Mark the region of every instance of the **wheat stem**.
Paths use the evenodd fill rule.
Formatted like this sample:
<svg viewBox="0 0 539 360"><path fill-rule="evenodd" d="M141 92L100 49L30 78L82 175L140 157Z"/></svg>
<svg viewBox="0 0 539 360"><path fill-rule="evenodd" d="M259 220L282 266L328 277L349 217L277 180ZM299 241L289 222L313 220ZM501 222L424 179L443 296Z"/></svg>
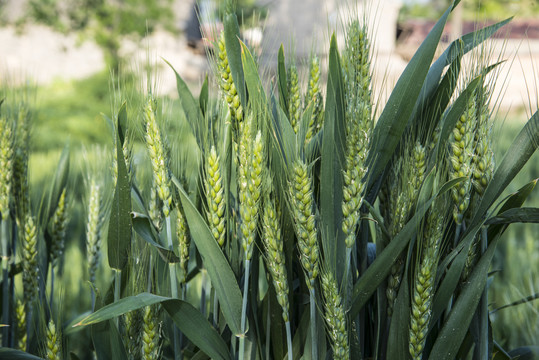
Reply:
<svg viewBox="0 0 539 360"><path fill-rule="evenodd" d="M121 297L121 270L117 269L114 269L114 301L115 303L119 301ZM115 323L117 328L119 329L119 317L116 317L114 321Z"/></svg>
<svg viewBox="0 0 539 360"><path fill-rule="evenodd" d="M244 359L245 351L245 339L246 335L245 333L247 310L247 301L249 284L250 268L250 260L246 259L245 261L244 284L242 304L241 327L241 333L239 341L239 359L242 360Z"/></svg>
<svg viewBox="0 0 539 360"><path fill-rule="evenodd" d="M171 294L174 299L178 299L178 290L176 274L176 270L175 263L170 262L169 265L170 280L171 288ZM174 352L174 358L177 359L180 357L181 348L180 348L178 331L177 327L173 325ZM166 218L166 226L168 246L171 251L173 251L172 232L170 214Z"/></svg>
<svg viewBox="0 0 539 360"><path fill-rule="evenodd" d="M311 353L312 359L318 359L317 337L316 324L316 314L315 291L314 286L311 286L309 290L310 302L310 318L311 322L310 326L311 334Z"/></svg>
<svg viewBox="0 0 539 360"><path fill-rule="evenodd" d="M3 292L2 296L3 300L2 307L2 320L4 324L9 324L9 302L10 298L9 285L9 267L8 244L8 224L7 219L1 219L2 252L3 286ZM2 329L2 345L7 348L8 342L9 327L7 326Z"/></svg>
<svg viewBox="0 0 539 360"><path fill-rule="evenodd" d="M288 360L293 360L293 356L292 339L291 330L290 321L286 321L285 324L286 334L287 342L288 356Z"/></svg>

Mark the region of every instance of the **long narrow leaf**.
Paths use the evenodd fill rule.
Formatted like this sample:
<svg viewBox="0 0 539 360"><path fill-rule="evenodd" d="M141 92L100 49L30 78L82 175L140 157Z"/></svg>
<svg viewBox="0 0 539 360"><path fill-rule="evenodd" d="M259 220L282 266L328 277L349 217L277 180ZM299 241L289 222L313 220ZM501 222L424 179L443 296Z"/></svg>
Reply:
<svg viewBox="0 0 539 360"><path fill-rule="evenodd" d="M453 359L461 344L468 330L468 328L474 314L471 310L476 308L486 285L488 271L498 241L496 238L489 246L487 250L481 258L471 274L468 281L456 301L450 313L447 321L443 326L433 346L429 359L436 360L449 360Z"/></svg>
<svg viewBox="0 0 539 360"><path fill-rule="evenodd" d="M204 220L176 178L172 177L173 182L177 188L179 193L181 202L193 240L201 256L210 277L212 285L216 292L224 316L233 334L237 336L241 334L241 328L240 324L242 304L242 295L234 274L227 260L219 246L215 240Z"/></svg>
<svg viewBox="0 0 539 360"><path fill-rule="evenodd" d="M451 11L451 7L449 7L431 31L411 60L403 72L396 85L380 117L374 130L375 151L371 153L376 154L376 159L370 158L375 161L370 170L372 173L368 188L369 188L376 182L391 158L395 149L400 141L402 135L408 123L416 102L421 90L439 42L444 26Z"/></svg>
<svg viewBox="0 0 539 360"><path fill-rule="evenodd" d="M337 279L340 282L344 271L345 250L344 241L338 241L343 236L340 225L342 220L342 167L344 156L345 141L344 136L345 126L344 103L344 87L342 77L342 72L336 39L334 34L331 39L329 59L329 69L326 104L325 106L324 135L322 142L320 177L320 211L321 215L320 224L322 232L322 246L324 253L325 265L336 271Z"/></svg>
<svg viewBox="0 0 539 360"><path fill-rule="evenodd" d="M120 109L118 116L118 125L116 138L117 174L117 181L112 204L108 232L108 241L107 245L109 266L114 269L123 270L127 263L130 252L132 231L131 215L131 192L128 174L124 158L123 148L121 139L123 138L124 130L121 126L121 118L126 116L126 104L124 103Z"/></svg>

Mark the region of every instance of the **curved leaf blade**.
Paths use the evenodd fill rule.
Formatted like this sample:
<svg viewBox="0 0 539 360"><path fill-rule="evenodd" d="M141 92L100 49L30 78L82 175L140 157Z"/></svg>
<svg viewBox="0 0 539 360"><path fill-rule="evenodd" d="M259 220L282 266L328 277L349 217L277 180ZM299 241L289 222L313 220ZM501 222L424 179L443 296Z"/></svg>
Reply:
<svg viewBox="0 0 539 360"><path fill-rule="evenodd" d="M234 274L224 254L212 235L206 223L190 199L177 179L172 176L172 180L178 190L181 201L192 237L199 252L210 277L212 285L216 292L224 316L233 334L238 335L242 334L240 324L242 304L242 295Z"/></svg>

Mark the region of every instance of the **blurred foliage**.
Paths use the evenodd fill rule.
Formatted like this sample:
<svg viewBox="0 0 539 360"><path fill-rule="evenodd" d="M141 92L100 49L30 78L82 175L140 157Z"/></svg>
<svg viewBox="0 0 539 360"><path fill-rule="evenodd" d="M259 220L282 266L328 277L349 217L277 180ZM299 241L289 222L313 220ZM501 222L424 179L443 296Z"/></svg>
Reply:
<svg viewBox="0 0 539 360"><path fill-rule="evenodd" d="M539 12L539 2L536 0L469 0L461 2L463 9L463 18L466 20L486 20L484 19L497 20L506 18L509 16L517 16L522 19L535 17ZM403 4L400 15L401 19L414 18L436 19L446 9L450 2L449 0L437 0L423 1L411 0Z"/></svg>
<svg viewBox="0 0 539 360"><path fill-rule="evenodd" d="M153 32L158 25L169 31L175 31L173 13L171 9L172 0L73 0L69 1L51 0L29 0L28 19L50 26L59 31L66 32L78 31L84 36L92 38L105 51L107 63L111 69L118 70L121 61L119 53L121 36L133 35L140 37Z"/></svg>
<svg viewBox="0 0 539 360"><path fill-rule="evenodd" d="M489 291L489 302L492 310L539 292L539 244L536 239L539 229L539 224L514 224L508 228L498 247L492 266L491 271L500 271L495 273ZM531 302L504 309L491 315L492 325L495 338L500 339L500 346L507 348L515 348L528 345L537 345L539 340L539 299ZM523 125L522 117L511 116L502 126L495 130L497 140L495 149L497 162L501 162L501 156L505 153ZM507 195L525 184L530 179L539 177L539 154L536 153L517 176L505 193ZM524 206L539 206L539 193L534 190L526 202Z"/></svg>

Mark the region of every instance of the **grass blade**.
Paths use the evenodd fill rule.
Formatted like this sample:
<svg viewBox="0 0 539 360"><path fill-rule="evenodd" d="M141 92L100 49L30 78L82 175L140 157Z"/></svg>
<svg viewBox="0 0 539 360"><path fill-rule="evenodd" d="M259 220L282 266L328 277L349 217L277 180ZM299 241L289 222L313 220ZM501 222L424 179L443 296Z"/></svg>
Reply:
<svg viewBox="0 0 539 360"><path fill-rule="evenodd" d="M127 170L124 158L122 139L123 137L123 130L121 124L121 118L126 116L126 107L125 102L120 109L118 116L118 129L116 137L117 165L118 176L111 209L108 232L108 258L109 266L114 269L120 270L124 269L127 263L130 252L132 230L131 215L131 192Z"/></svg>
<svg viewBox="0 0 539 360"><path fill-rule="evenodd" d="M498 239L494 239L489 246L487 250L481 258L471 274L468 281L454 304L448 319L442 328L432 348L429 359L444 360L448 360L453 359L461 344L467 332L474 313L471 309L476 309L487 282L487 276L490 265Z"/></svg>
<svg viewBox="0 0 539 360"><path fill-rule="evenodd" d="M212 286L214 287L224 316L233 334L236 335L241 335L241 323L242 295L234 274L226 258L215 240L203 218L198 211L185 192L183 188L176 178L172 177L172 181L176 185L192 237L201 256L205 267L211 279Z"/></svg>
<svg viewBox="0 0 539 360"><path fill-rule="evenodd" d="M444 27L452 7L449 7L430 32L427 37L408 64L398 81L380 117L374 130L374 147L372 154L376 154L376 159L371 158L370 161L374 163L370 170L372 174L369 183L368 189L370 189L378 179L392 156L408 123L416 102L418 98L441 36Z"/></svg>
<svg viewBox="0 0 539 360"><path fill-rule="evenodd" d="M344 133L345 129L344 98L344 90L340 60L335 36L333 34L331 41L329 59L329 73L328 78L325 119L323 127L324 131L324 136L322 140L320 177L320 206L322 238L322 246L324 254L324 264L332 269L336 270L337 282L341 281L344 272L345 262L345 246L342 240L343 235L340 225L342 221L342 165L344 161Z"/></svg>

